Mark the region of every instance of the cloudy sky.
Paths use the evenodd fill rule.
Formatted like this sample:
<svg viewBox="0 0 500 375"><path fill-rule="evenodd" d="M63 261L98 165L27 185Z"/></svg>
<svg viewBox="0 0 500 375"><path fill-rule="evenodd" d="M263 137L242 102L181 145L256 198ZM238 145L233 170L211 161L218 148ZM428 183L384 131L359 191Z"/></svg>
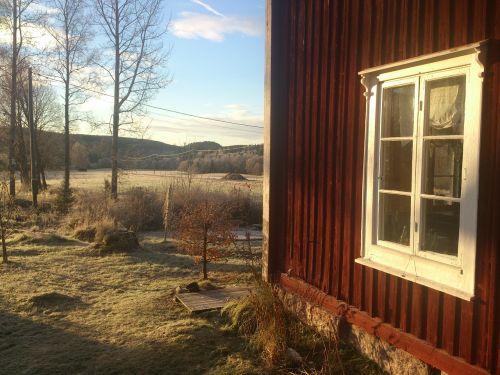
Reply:
<svg viewBox="0 0 500 375"><path fill-rule="evenodd" d="M165 39L165 45L170 45L172 50L167 67L174 80L169 86L159 92L151 104L157 106L198 115L253 125L263 125L264 39L265 11L265 0L167 0L165 4L165 23L170 19L170 30ZM197 141L209 140L218 142L223 145L262 143L263 129L252 128L195 119L177 114L152 109L144 122L149 128L144 137L174 144L180 145ZM104 114L109 118L111 98L101 97L90 101L85 107ZM82 127L81 131L88 130Z"/></svg>
<svg viewBox="0 0 500 375"><path fill-rule="evenodd" d="M164 23L170 27L163 44L172 49L167 67L173 79L171 84L158 92L151 105L211 118L259 126L263 126L264 37L265 16L265 0L164 0ZM205 140L216 141L223 145L263 143L263 129L253 128L202 120L156 109L150 109L146 118L141 121L148 130L143 137L178 145ZM105 96L91 98L81 109L93 113L94 117L108 123L112 112L112 98ZM50 47L53 40L38 27L23 31L32 34L36 46ZM110 133L107 125L95 131L85 124L81 124L78 133ZM0 30L0 44L10 43L10 37L5 30ZM111 86L104 90L112 94ZM51 8L43 8L49 12Z"/></svg>

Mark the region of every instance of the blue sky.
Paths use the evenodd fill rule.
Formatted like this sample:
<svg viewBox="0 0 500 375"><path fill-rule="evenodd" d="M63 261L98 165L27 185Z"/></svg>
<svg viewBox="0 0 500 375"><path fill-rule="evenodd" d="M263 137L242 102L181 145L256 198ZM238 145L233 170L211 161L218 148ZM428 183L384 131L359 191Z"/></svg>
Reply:
<svg viewBox="0 0 500 375"><path fill-rule="evenodd" d="M165 48L171 47L170 58L166 65L173 79L171 84L158 92L150 104L182 112L229 121L254 125L263 125L263 111L265 0L164 0L164 25L170 24L164 42ZM145 131L143 137L179 145L192 142L209 140L225 145L263 143L263 130L200 120L154 109L149 111L148 116L140 121ZM106 124L97 130L92 130L90 125L82 123L76 131L80 133L90 133L109 134L108 124L112 113L112 98L104 95L93 97L79 107L80 111L93 113L94 119ZM40 25L32 24L25 27L24 36L29 35L31 49L44 48L49 50L56 45L52 37ZM0 44L9 44L11 39L9 29L0 27ZM50 1L46 0L36 7L51 15ZM57 92L62 94L62 85L52 80L51 84ZM93 45L102 45L102 37L97 36ZM110 85L99 90L113 93ZM54 75L49 63L47 74ZM121 136L131 135L121 130ZM42 65L47 65L42 54Z"/></svg>
<svg viewBox="0 0 500 375"><path fill-rule="evenodd" d="M159 93L153 104L185 112L237 122L262 125L263 121L264 45L265 10L265 0L172 0L165 3L166 18L171 17L170 30L164 42L172 47L168 68L173 77L172 83ZM199 121L177 115L165 114L155 111L150 115L153 119L146 137L170 143L180 144L211 139L224 145L262 143L262 130L245 128L206 121Z"/></svg>

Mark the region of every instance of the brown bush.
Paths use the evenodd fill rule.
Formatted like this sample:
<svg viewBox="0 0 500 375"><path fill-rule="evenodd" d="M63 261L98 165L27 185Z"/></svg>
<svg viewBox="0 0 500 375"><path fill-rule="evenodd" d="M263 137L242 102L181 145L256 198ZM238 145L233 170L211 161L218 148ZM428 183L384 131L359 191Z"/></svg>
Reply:
<svg viewBox="0 0 500 375"><path fill-rule="evenodd" d="M160 194L151 190L143 188L133 188L119 197L118 201L112 203L110 207L109 216L122 226L130 230L136 231L155 230L163 229L163 214L162 209L164 197Z"/></svg>

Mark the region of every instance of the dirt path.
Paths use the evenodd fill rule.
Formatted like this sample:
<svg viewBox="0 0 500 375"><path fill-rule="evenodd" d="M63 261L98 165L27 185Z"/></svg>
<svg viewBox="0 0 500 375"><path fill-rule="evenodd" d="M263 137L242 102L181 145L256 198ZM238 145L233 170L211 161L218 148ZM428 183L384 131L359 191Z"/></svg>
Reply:
<svg viewBox="0 0 500 375"><path fill-rule="evenodd" d="M41 234L34 237L24 236L11 245L11 263L0 268L0 374L7 374L260 374L264 371L259 368L255 357L245 349L245 342L226 330L218 312L192 316L172 300L172 291L176 286L198 279L198 272L190 257L179 254L159 243L158 236L146 236L143 240L144 250L122 255L95 257L86 255L84 243ZM244 285L251 277L244 264L235 260L213 266L212 276L215 282L234 285Z"/></svg>

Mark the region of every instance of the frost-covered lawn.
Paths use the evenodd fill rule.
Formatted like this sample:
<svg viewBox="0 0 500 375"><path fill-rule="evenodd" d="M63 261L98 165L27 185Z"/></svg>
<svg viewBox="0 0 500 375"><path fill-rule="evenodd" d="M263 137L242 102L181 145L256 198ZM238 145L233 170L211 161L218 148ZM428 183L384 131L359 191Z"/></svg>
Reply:
<svg viewBox="0 0 500 375"><path fill-rule="evenodd" d="M10 264L0 266L0 374L7 374L221 374L260 374L264 372L254 354L247 350L245 341L226 329L218 312L192 316L173 300L172 293L175 286L199 279L199 273L191 258L175 252L175 247L163 245L160 241L161 236L147 235L142 238L143 249L128 254L102 257L89 256L85 248L89 244L51 234L26 232L15 236L10 244ZM235 259L212 266L212 282L222 285L243 285L252 279L244 263Z"/></svg>

